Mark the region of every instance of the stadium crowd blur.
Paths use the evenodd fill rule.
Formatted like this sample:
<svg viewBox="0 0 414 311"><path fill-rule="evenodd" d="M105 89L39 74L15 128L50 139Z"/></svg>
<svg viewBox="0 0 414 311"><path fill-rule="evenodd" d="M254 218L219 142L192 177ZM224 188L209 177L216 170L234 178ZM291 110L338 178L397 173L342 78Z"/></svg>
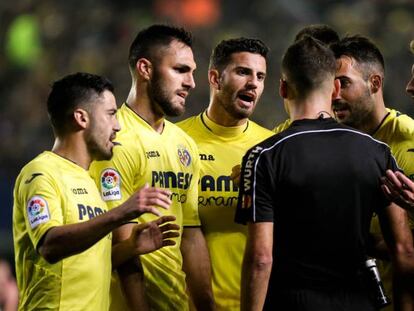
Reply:
<svg viewBox="0 0 414 311"><path fill-rule="evenodd" d="M264 94L254 115L253 119L269 129L286 118L281 99L277 94L280 61L283 51L293 39L295 33L306 24L323 23L331 25L341 35L357 33L368 36L381 48L386 60L385 103L388 107L397 109L414 117L414 105L404 91L414 59L407 45L414 37L414 2L410 0L354 0L344 1L322 0L265 0L259 1L237 0L78 0L71 1L57 0L7 0L0 2L0 119L0 257L13 261L13 252L11 227L12 207L12 191L15 179L22 166L41 151L52 147L52 131L47 120L45 103L51 82L69 73L83 71L104 75L115 83L118 106L126 99L130 83L127 61L128 46L138 30L153 23L171 23L184 26L192 32L195 38L195 56L198 68L195 74L196 87L187 101L187 110L183 118L201 111L208 101L207 67L211 50L220 40L232 37L243 36L261 38L271 49L268 65L268 74Z"/></svg>

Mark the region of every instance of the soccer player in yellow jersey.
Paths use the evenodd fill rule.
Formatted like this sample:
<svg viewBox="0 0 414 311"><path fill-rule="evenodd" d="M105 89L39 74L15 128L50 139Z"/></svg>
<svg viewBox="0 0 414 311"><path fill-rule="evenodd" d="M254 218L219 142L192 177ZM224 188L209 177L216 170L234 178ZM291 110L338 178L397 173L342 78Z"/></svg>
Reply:
<svg viewBox="0 0 414 311"><path fill-rule="evenodd" d="M335 30L328 25L324 24L311 24L303 28L297 33L295 37L294 42L298 41L306 36L311 36L316 39L317 39L327 45L331 44L339 40L339 36ZM279 133L285 130L290 126L291 122L290 118L275 126L272 132ZM285 106L285 111L289 114L286 108Z"/></svg>
<svg viewBox="0 0 414 311"><path fill-rule="evenodd" d="M112 156L113 140L120 128L115 116L117 109L112 85L107 79L94 75L82 73L67 76L53 84L48 100L48 111L56 139L52 151L45 151L26 165L18 176L14 190L13 229L17 279L20 295L19 310L109 310L109 290L111 271L111 231L125 222L147 212L161 215L154 205L166 208L170 206L169 191L147 187L137 192L126 202L113 210L108 211L93 180L88 173L89 164L94 159L108 159ZM132 236L125 242L119 245L117 260L121 262L131 256L154 250L164 245L173 245L174 241L169 241L164 238L176 236L177 232L172 232L167 229L178 229L172 225L166 225L167 232L163 235L162 230L153 227L173 218L164 217L148 226L136 227Z"/></svg>
<svg viewBox="0 0 414 311"><path fill-rule="evenodd" d="M387 171L387 178L384 178L384 191L389 197L391 199L395 200L397 204L399 204L405 208L406 208L409 213L414 213L414 182L409 179L403 174L401 172L397 172ZM406 93L414 99L414 63L411 69L411 77L406 87ZM410 48L412 53L414 54L414 39L410 43ZM413 176L410 176L412 180Z"/></svg>
<svg viewBox="0 0 414 311"><path fill-rule="evenodd" d="M337 59L338 67L336 77L341 83L341 90L338 96L333 100L333 109L338 121L360 130L389 145L392 152L396 159L399 166L407 176L414 177L414 120L407 116L385 106L383 96L384 66L384 59L379 49L367 38L360 36L352 36L344 38L332 46ZM392 276L391 265L389 261L384 260L378 263L387 294L392 295ZM371 226L371 232L376 242L376 250L380 253L376 256L382 257L381 253L386 254L379 224L378 217L374 217ZM409 218L412 230L413 228L413 219ZM385 310L393 310L392 305Z"/></svg>
<svg viewBox="0 0 414 311"><path fill-rule="evenodd" d="M198 145L201 163L198 203L202 229L207 241L212 265L212 271L213 289L217 310L240 310L240 299L241 267L246 239L246 228L234 222L235 209L237 205L238 188L230 178L232 167L240 163L243 156L249 148L273 134L272 132L249 120L263 91L266 74L266 58L268 49L261 40L242 38L221 41L214 49L211 56L208 76L210 85L210 102L208 108L201 114L182 121L178 125L190 135Z"/></svg>
<svg viewBox="0 0 414 311"><path fill-rule="evenodd" d="M119 268L118 273L126 301L120 293L120 284L116 280L113 285L111 308L115 310L122 310L127 302L132 309L147 308L154 310L187 310L189 307L186 286L197 309L202 310L211 310L214 306L211 287L210 264L207 247L201 231L197 204L198 194L199 167L198 150L193 140L178 127L165 119L165 116L177 116L183 114L185 107L185 100L190 90L195 87L193 72L196 67L193 57L191 37L185 29L161 25L153 25L139 32L130 47L129 62L132 84L129 96L118 112L118 116L122 129L117 138L119 145L114 148L114 158L110 161L94 163L90 170L100 188L102 196L110 208L123 202L133 193L133 189L147 184L167 188L171 193L172 206L168 212L176 216L178 224L182 226L182 238L175 247L163 249L140 257L144 273L144 285L140 282L141 274L138 260L130 261ZM114 231L114 242L122 241L129 236L133 224L129 223ZM145 215L136 221L145 222L153 219ZM117 182L107 184L113 177ZM148 304L142 303L145 297Z"/></svg>

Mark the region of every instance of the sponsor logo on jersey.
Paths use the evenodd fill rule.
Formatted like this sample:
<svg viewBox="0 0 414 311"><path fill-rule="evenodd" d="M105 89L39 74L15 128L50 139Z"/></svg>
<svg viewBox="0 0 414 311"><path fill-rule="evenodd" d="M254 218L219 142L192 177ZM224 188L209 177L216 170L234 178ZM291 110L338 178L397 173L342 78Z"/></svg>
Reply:
<svg viewBox="0 0 414 311"><path fill-rule="evenodd" d="M182 165L183 165L186 167L188 167L191 163L191 156L189 152L188 151L185 146L181 145L179 145L178 147L177 145L177 150L179 159Z"/></svg>
<svg viewBox="0 0 414 311"><path fill-rule="evenodd" d="M414 152L414 148L411 148L406 151L408 152Z"/></svg>
<svg viewBox="0 0 414 311"><path fill-rule="evenodd" d="M148 151L144 153L146 153L146 157L147 159L151 158L160 157L160 153L156 150L154 151Z"/></svg>
<svg viewBox="0 0 414 311"><path fill-rule="evenodd" d="M50 216L48 208L48 205L46 200L39 196L34 196L28 201L27 206L27 208L28 220L31 227L33 229L39 225L40 224L48 222L50 220Z"/></svg>
<svg viewBox="0 0 414 311"><path fill-rule="evenodd" d="M259 146L256 146L255 148L251 150L247 158L247 160L244 168L244 172L243 178L244 176L244 181L243 185L244 187L244 191L250 191L252 186L252 182L251 178L253 174L253 166L257 156L263 148Z"/></svg>
<svg viewBox="0 0 414 311"><path fill-rule="evenodd" d="M25 182L25 184L28 184L32 181L37 177L43 175L42 173L33 173L30 178L28 178Z"/></svg>
<svg viewBox="0 0 414 311"><path fill-rule="evenodd" d="M104 201L119 200L121 199L121 189L120 191L121 178L120 174L115 170L111 168L108 168L103 171L101 175L101 194Z"/></svg>
<svg viewBox="0 0 414 311"><path fill-rule="evenodd" d="M88 194L88 192L86 188L71 188L72 193L76 195L81 195Z"/></svg>
<svg viewBox="0 0 414 311"><path fill-rule="evenodd" d="M96 207L86 206L82 204L78 204L79 218L79 220L89 220L106 212L106 210L99 207Z"/></svg>
<svg viewBox="0 0 414 311"><path fill-rule="evenodd" d="M201 162L202 161L215 161L214 155L208 154L199 154Z"/></svg>
<svg viewBox="0 0 414 311"><path fill-rule="evenodd" d="M233 191L238 191L238 187L237 186L230 177L230 176L221 175L216 178L210 175L203 175L200 181L201 191L223 191L228 192Z"/></svg>
<svg viewBox="0 0 414 311"><path fill-rule="evenodd" d="M181 172L176 173L172 171L152 171L152 181L151 183L152 187L171 188L186 189L190 186L193 174Z"/></svg>

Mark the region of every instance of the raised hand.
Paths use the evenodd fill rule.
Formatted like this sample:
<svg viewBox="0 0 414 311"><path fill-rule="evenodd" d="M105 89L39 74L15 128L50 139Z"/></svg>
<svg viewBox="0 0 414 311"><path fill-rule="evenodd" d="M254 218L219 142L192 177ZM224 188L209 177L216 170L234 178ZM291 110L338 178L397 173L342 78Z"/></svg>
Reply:
<svg viewBox="0 0 414 311"><path fill-rule="evenodd" d="M134 253L137 255L145 254L156 250L162 247L167 246L172 246L177 243L171 239L179 237L179 231L180 227L176 224L170 222L176 219L174 216L162 216L156 220L149 222L135 225L128 240L128 242Z"/></svg>
<svg viewBox="0 0 414 311"><path fill-rule="evenodd" d="M118 212L122 214L121 218L125 221L131 220L136 218L145 213L151 213L157 216L161 216L161 213L158 208L159 207L166 209L168 209L171 204L170 196L171 194L169 190L153 187L149 187L147 183L146 185L137 191L126 201L118 207Z"/></svg>
<svg viewBox="0 0 414 311"><path fill-rule="evenodd" d="M386 176L381 178L382 185L381 186L383 191L387 197L389 199L408 211L412 213L414 212L414 183L407 177L403 173L399 172L394 172L390 170L386 170Z"/></svg>

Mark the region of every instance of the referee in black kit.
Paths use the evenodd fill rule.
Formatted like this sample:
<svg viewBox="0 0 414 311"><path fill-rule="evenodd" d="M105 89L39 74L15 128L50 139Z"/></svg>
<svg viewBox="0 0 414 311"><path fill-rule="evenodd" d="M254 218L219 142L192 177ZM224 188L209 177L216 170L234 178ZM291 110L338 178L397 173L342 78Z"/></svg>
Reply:
<svg viewBox="0 0 414 311"><path fill-rule="evenodd" d="M378 213L387 243L391 251L399 278L400 291L395 299L410 298L404 290L404 276L412 267L413 244L405 213L401 208L386 200L380 188L380 179L387 169L397 170L397 166L388 146L364 134L339 124L331 116L331 97L339 91L340 83L335 77L336 62L332 51L311 37L305 37L288 48L282 60L282 77L279 91L285 102L293 122L289 129L268 139L249 150L243 159L238 209L236 215L236 222L248 223L248 237L242 271L242 310L311 310L318 311L331 310L367 311L379 308L376 299L377 284L371 285L363 283L367 252L366 248L371 217L374 212Z"/></svg>

